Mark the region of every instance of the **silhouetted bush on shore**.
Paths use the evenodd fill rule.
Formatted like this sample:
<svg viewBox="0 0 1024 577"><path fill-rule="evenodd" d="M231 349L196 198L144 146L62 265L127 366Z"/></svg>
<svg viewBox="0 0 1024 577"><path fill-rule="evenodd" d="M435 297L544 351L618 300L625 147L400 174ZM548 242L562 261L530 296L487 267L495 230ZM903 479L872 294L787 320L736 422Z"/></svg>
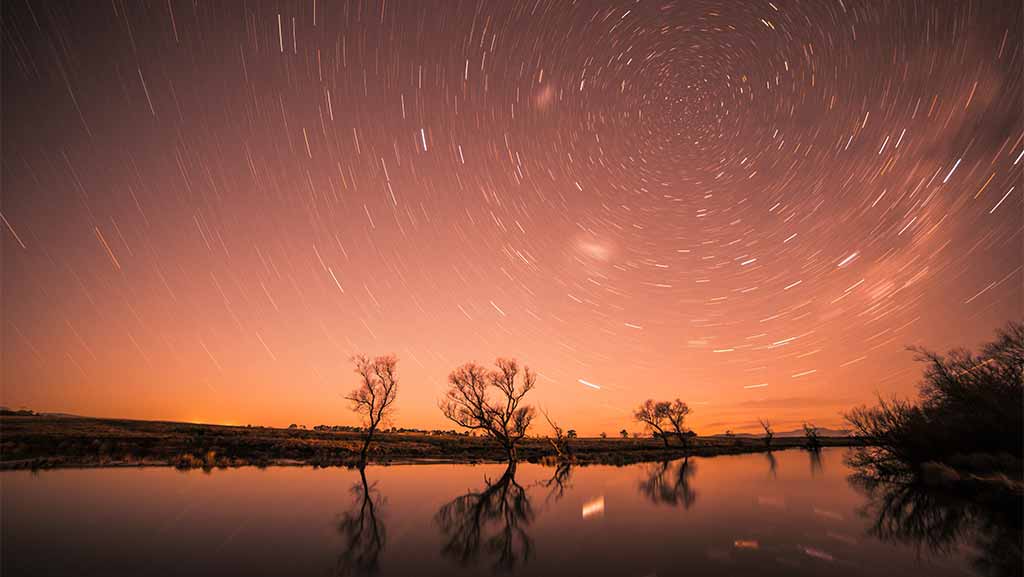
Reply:
<svg viewBox="0 0 1024 577"><path fill-rule="evenodd" d="M997 333L997 338L983 347L979 356L963 349L952 351L945 356L922 349L914 349L926 367L920 387L920 401L916 403L896 399L889 401L881 399L876 407L861 407L845 415L857 435L869 446L851 456L851 465L874 468L879 475L891 475L903 470L918 472L925 463L941 463L956 470L973 473L1003 472L1020 481L1024 447L1024 323L1012 322Z"/></svg>
<svg viewBox="0 0 1024 577"><path fill-rule="evenodd" d="M918 402L881 400L877 407L860 407L846 416L865 445L849 454L848 463L855 468L849 482L867 496L868 501L861 513L870 521L868 533L884 541L910 544L941 555L966 549L972 566L979 574L1006 577L1020 575L1022 564L1022 528L1024 516L1024 487L1022 460L1024 437L1024 397L1021 392L1024 375L1024 323L1009 323L977 356L965 350L955 350L944 356L917 348L918 359L926 363Z"/></svg>

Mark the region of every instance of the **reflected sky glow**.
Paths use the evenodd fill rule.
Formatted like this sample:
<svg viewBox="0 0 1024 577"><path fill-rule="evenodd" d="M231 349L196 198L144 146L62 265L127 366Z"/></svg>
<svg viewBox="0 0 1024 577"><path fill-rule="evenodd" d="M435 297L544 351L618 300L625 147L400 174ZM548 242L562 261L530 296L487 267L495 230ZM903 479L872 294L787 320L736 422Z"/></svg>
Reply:
<svg viewBox="0 0 1024 577"><path fill-rule="evenodd" d="M575 573L596 576L669 575L682 566L699 575L839 576L928 574L933 577L972 575L965 556L978 553L970 547L953 548L948 556L937 556L910 543L882 542L867 533L874 519L863 516L867 498L846 481L851 471L842 463L844 449L823 449L820 472L812 476L805 450L778 451L774 478L761 454L691 459L688 480L694 499L654 503L643 488L652 471L645 465L576 467L554 495L550 483L561 470L520 463L513 478L506 477L504 465L422 465L367 468L365 485L356 470L297 468L245 468L181 472L165 468L1 472L4 519L2 569L5 576L53 574L247 575L328 574L336 567L379 567L381 576L418 574L479 575L512 567L512 574L557 575L570 566ZM761 485L785 505L764 508L748 488ZM678 471L680 462L672 462L665 470Z"/></svg>

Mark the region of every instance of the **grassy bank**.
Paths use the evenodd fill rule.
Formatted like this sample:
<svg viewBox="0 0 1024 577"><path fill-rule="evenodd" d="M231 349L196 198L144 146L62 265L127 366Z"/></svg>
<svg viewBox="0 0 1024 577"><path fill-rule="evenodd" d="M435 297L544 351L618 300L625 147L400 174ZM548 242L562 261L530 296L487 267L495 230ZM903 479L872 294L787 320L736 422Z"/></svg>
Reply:
<svg viewBox="0 0 1024 577"><path fill-rule="evenodd" d="M359 433L145 421L42 416L2 416L0 420L0 469L107 466L172 466L184 468L213 468L254 465L258 466L279 465L348 466L357 463L361 437ZM705 456L765 451L762 439L703 437L694 440L687 452L677 445L666 450L660 440L582 438L571 441L577 463L623 464L679 458L686 455ZM441 462L467 463L501 461L504 455L500 447L484 438L445 434L409 433L380 433L370 453L370 463ZM522 461L537 462L552 458L554 451L546 438L526 438L518 451ZM771 447L778 450L803 446L803 438L775 438ZM854 444L853 438L822 438L824 446L846 446Z"/></svg>

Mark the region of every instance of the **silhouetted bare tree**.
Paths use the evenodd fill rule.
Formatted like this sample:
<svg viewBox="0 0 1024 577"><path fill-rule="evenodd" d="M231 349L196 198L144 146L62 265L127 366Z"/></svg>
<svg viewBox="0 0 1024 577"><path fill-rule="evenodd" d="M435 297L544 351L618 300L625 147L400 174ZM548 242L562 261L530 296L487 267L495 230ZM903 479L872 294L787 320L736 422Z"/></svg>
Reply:
<svg viewBox="0 0 1024 577"><path fill-rule="evenodd" d="M666 412L666 418L683 447L688 447L689 443L688 440L690 436L694 436L693 433L686 428L684 422L686 417L691 411L687 404L677 398L673 402L669 403Z"/></svg>
<svg viewBox="0 0 1024 577"><path fill-rule="evenodd" d="M398 383L396 371L397 359L394 355L377 356L374 360L360 354L351 358L355 365L355 372L360 376L361 384L346 397L352 404L352 410L363 416L364 441L360 454L360 464L365 466L369 449L373 436L381 422L387 419L391 412L398 390Z"/></svg>
<svg viewBox="0 0 1024 577"><path fill-rule="evenodd" d="M528 367L523 366L521 384L517 385L516 378L520 372L518 363L514 360L499 358L496 362L497 370L490 371L474 363L469 363L453 371L449 376L450 387L440 406L446 418L469 430L479 430L500 443L507 455L508 462L514 466L516 460L516 446L524 436L534 417L534 408L520 405L523 398L535 386L536 376ZM490 399L489 390L494 388L499 394L498 399Z"/></svg>
<svg viewBox="0 0 1024 577"><path fill-rule="evenodd" d="M386 544L386 533L384 525L380 522L377 509L383 501L373 485L368 485L364 468L359 468L361 483L355 484L352 490L355 496L355 506L343 515L338 524L338 529L345 541L345 548L338 560L336 572L340 575L374 575L380 571L380 556Z"/></svg>
<svg viewBox="0 0 1024 577"><path fill-rule="evenodd" d="M774 437L774 431L771 424L768 420L762 419L758 419L765 433L764 441L767 448L771 448L772 441Z"/></svg>
<svg viewBox="0 0 1024 577"><path fill-rule="evenodd" d="M923 545L936 552L977 550L974 566L980 575L1021 576L1024 510L1024 496L1018 483L1021 475L1024 429L1024 323L1014 322L996 333L996 339L983 346L979 357L961 349L942 356L915 347L919 361L926 363L920 403L898 400L888 402L880 398L878 407L855 409L846 417L865 444L846 459L855 471L850 484L866 491L869 500L863 514L874 521L868 532L884 540Z"/></svg>
<svg viewBox="0 0 1024 577"><path fill-rule="evenodd" d="M626 429L622 429L619 433L621 438L626 439L629 437L629 433Z"/></svg>
<svg viewBox="0 0 1024 577"><path fill-rule="evenodd" d="M441 507L435 518L443 533L444 541L442 552L444 556L454 558L463 565L473 564L482 551L494 557L494 570L511 570L520 561L528 560L532 551L532 542L525 528L532 522L534 515L526 490L515 481L515 467L510 465L499 480L495 482L486 481L486 487L481 491L468 493L458 497Z"/></svg>
<svg viewBox="0 0 1024 577"><path fill-rule="evenodd" d="M679 461L676 469L672 471L672 462L666 461L659 464L651 464L648 469L647 478L642 481L639 486L640 492L653 502L677 506L681 504L688 510L696 501L696 493L691 486L691 482L696 470L696 464L687 457Z"/></svg>
<svg viewBox="0 0 1024 577"><path fill-rule="evenodd" d="M548 438L549 442L556 451L556 458L560 461L567 461L572 459L572 453L568 438L564 435L563 430L559 425L552 420L547 412L543 410L541 411L547 422L552 429L555 435L554 439Z"/></svg>
<svg viewBox="0 0 1024 577"><path fill-rule="evenodd" d="M812 424L804 423L803 427L806 439L806 448L813 451L818 451L821 447L821 443L819 436L818 428Z"/></svg>
<svg viewBox="0 0 1024 577"><path fill-rule="evenodd" d="M656 436L660 437L663 441L666 448L669 446L668 437L665 430L670 404L667 402L656 402L652 399L648 399L634 411L634 418L639 422L643 424L654 432Z"/></svg>

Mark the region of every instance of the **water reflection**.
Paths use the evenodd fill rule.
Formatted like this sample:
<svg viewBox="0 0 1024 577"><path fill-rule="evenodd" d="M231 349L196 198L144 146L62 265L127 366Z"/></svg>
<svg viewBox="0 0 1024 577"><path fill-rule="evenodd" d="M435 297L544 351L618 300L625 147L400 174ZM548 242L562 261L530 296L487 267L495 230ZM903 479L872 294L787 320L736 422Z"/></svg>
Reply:
<svg viewBox="0 0 1024 577"><path fill-rule="evenodd" d="M865 494L868 500L860 512L869 522L867 533L883 541L916 547L919 555L923 549L935 554L946 555L963 551L965 544L972 565L978 574L999 577L1020 576L1024 567L1022 520L1024 501L1021 494L1007 486L989 485L982 489L969 491L928 486L919 479L895 474L880 475L875 471L862 468L849 477L850 484Z"/></svg>
<svg viewBox="0 0 1024 577"><path fill-rule="evenodd" d="M354 506L341 516L337 527L345 542L345 548L337 560L337 575L376 575L380 570L380 558L386 544L386 530L378 515L384 501L375 484L368 484L364 469L359 469L361 483L353 484Z"/></svg>
<svg viewBox="0 0 1024 577"><path fill-rule="evenodd" d="M818 448L809 448L807 451L809 456L810 472L812 478L820 475L823 471L822 451Z"/></svg>
<svg viewBox="0 0 1024 577"><path fill-rule="evenodd" d="M569 483L571 477L572 465L569 463L562 462L555 467L555 471L551 478L546 481L537 482L540 486L548 489L548 493L545 499L545 504L559 501L571 487Z"/></svg>
<svg viewBox="0 0 1024 577"><path fill-rule="evenodd" d="M936 490L898 478L868 478L851 485L843 448L822 448L822 466L811 479L808 454L801 450L680 460L624 466L546 467L522 462L514 473L499 465L400 465L359 469L274 467L215 470L212 475L159 468L66 470L1 473L0 575L14 577L44 575L104 576L109 575L322 575L326 573L397 575L488 575L512 570L521 575L579 574L594 577L677 574L684 565L693 575L789 577L797 575L872 576L926 574L930 577L961 577L976 573L999 576L1021 574L1021 499Z"/></svg>
<svg viewBox="0 0 1024 577"><path fill-rule="evenodd" d="M772 479L777 479L777 460L774 455L770 450L764 453L769 465L769 474Z"/></svg>
<svg viewBox="0 0 1024 577"><path fill-rule="evenodd" d="M695 502L697 495L691 484L696 471L696 463L687 457L674 463L667 461L646 466L645 477L639 484L639 492L654 503L676 506L683 505L685 509L689 509Z"/></svg>
<svg viewBox="0 0 1024 577"><path fill-rule="evenodd" d="M533 546L526 529L534 519L534 512L527 492L515 479L515 467L511 465L497 481L486 480L483 490L469 492L452 500L440 508L435 517L443 537L442 555L463 565L472 565L482 556L488 558L494 570L512 570L520 561L525 562L530 558Z"/></svg>

